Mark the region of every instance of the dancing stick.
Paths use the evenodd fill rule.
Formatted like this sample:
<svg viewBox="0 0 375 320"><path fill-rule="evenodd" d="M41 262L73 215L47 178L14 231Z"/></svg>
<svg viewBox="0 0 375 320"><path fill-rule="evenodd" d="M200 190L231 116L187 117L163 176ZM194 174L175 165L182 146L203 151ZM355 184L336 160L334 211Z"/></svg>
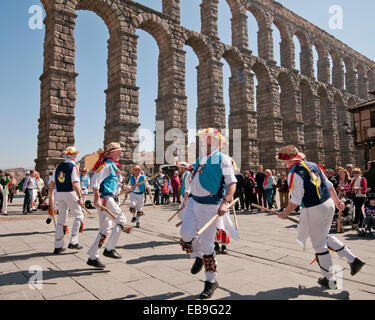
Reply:
<svg viewBox="0 0 375 320"><path fill-rule="evenodd" d="M278 215L279 213L267 208L261 206L253 203L250 205L252 206L259 209L266 211L273 214ZM299 221L290 217L285 218L297 224L299 224Z"/></svg>
<svg viewBox="0 0 375 320"><path fill-rule="evenodd" d="M179 209L178 210L178 211L171 216L168 220L168 222L172 220L176 215L186 207L186 205L184 206Z"/></svg>
<svg viewBox="0 0 375 320"><path fill-rule="evenodd" d="M127 191L122 191L119 196L123 193L129 193L136 188L141 185L153 179L157 176L158 176L158 173L154 175L149 178L142 181L138 183L131 187L131 189Z"/></svg>
<svg viewBox="0 0 375 320"><path fill-rule="evenodd" d="M99 206L101 210L107 212L115 221L117 218L111 211L101 204Z"/></svg>
<svg viewBox="0 0 375 320"><path fill-rule="evenodd" d="M337 232L339 233L343 232L342 227L341 220L343 211L339 211L338 215L337 224Z"/></svg>
<svg viewBox="0 0 375 320"><path fill-rule="evenodd" d="M216 219L220 217L217 213L216 215L211 218L197 233L198 238ZM228 205L228 209L232 207L235 203L239 201L239 198L236 199Z"/></svg>
<svg viewBox="0 0 375 320"><path fill-rule="evenodd" d="M238 224L236 214L235 207L232 207L234 219L234 223L235 223L236 230L238 230Z"/></svg>
<svg viewBox="0 0 375 320"><path fill-rule="evenodd" d="M84 206L86 205L80 205L84 210L85 211L90 215L92 215L90 211Z"/></svg>
<svg viewBox="0 0 375 320"><path fill-rule="evenodd" d="M183 224L181 223L184 221L180 221L180 222L176 224L176 227L178 227Z"/></svg>

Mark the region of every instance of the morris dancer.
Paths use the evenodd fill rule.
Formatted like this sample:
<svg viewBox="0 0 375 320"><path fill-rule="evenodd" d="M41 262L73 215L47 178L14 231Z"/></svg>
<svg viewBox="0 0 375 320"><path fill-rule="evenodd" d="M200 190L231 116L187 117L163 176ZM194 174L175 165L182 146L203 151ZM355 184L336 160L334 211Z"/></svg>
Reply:
<svg viewBox="0 0 375 320"><path fill-rule="evenodd" d="M144 215L143 209L144 201L144 194L147 187L149 192L151 196L151 191L148 182L147 182L135 188L130 192L130 213L132 213L132 223L136 222L136 228L140 228L140 217ZM131 187L142 181L146 180L146 177L140 172L142 171L139 165L135 165L132 169L133 175L130 177L128 186Z"/></svg>
<svg viewBox="0 0 375 320"><path fill-rule="evenodd" d="M87 169L85 168L81 168L80 171L81 173L80 178L82 193L82 200L85 205L85 201L88 194L88 190L90 186L90 179L87 173Z"/></svg>
<svg viewBox="0 0 375 320"><path fill-rule="evenodd" d="M54 188L56 185L56 196L58 204L59 212L55 233L55 247L54 254L59 254L65 251L64 244L64 236L68 233L67 222L69 209L73 217L75 218L72 227L72 234L70 242L68 246L69 249L82 249L83 247L78 244L79 232L83 232L83 222L84 216L81 207L83 205L78 166L75 162L79 152L75 147L71 146L66 148L63 154L67 159L58 165L51 179L49 186L49 205L53 207L55 203L54 200Z"/></svg>
<svg viewBox="0 0 375 320"><path fill-rule="evenodd" d="M188 199L184 212L184 217L180 232L180 242L183 251L190 254L191 258L196 258L191 270L191 274L197 274L205 265L205 277L206 279L204 289L200 296L201 299L206 299L211 297L218 286L216 279L217 269L217 263L214 248L214 244L216 233L217 223L212 223L201 235L199 240L196 235L198 230L207 223L214 215L224 216L223 222L226 229L230 232L233 239L239 239L238 234L228 216L224 214L228 211L228 205L234 194L236 187L236 179L234 175L234 169L231 159L227 156L221 153L218 149L225 142L223 136L215 129L209 128L200 131L198 134L207 146L207 153L200 157L193 165L193 174L190 191L192 196Z"/></svg>
<svg viewBox="0 0 375 320"><path fill-rule="evenodd" d="M305 155L299 152L295 146L290 145L282 148L280 152L277 154L276 159L282 160L289 170L288 181L291 197L287 208L282 212L278 214L281 219L286 219L291 212L300 205L301 209L300 222L298 226L298 233L297 240L305 249L307 237L310 237L312 246L316 253L316 260L320 267L323 277L318 280L319 284L326 288L337 289L337 284L332 269L332 258L329 249L337 253L340 258L346 258L351 268L351 275L353 276L360 271L365 263L358 258L335 237L329 234L333 217L335 212L335 205L341 211L345 208L345 203L338 198L332 183L328 179L316 163L304 161Z"/></svg>
<svg viewBox="0 0 375 320"><path fill-rule="evenodd" d="M88 251L89 257L87 264L102 269L106 266L99 260L99 248L101 248L107 237L109 237L104 250L103 255L110 258L119 259L123 257L116 252L115 248L121 232L125 226L127 220L118 204L115 202L114 195L118 187L118 182L120 175L119 165L118 162L121 156L122 149L119 143L113 142L107 145L105 151L101 153L93 169L94 173L91 186L94 193L94 205L98 208L99 218L99 233L96 239ZM112 220L105 211L100 209L101 205L109 209L112 213L116 215L115 225L111 233Z"/></svg>

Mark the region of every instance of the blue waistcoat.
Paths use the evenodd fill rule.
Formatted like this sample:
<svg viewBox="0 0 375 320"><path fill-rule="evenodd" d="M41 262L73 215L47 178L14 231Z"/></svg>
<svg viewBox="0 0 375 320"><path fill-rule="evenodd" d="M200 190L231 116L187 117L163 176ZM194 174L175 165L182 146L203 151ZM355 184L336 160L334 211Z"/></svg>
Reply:
<svg viewBox="0 0 375 320"><path fill-rule="evenodd" d="M325 202L330 198L330 194L328 188L324 182L323 174L320 168L315 163L309 162L304 162L314 176L318 186L319 196L317 190L317 189L312 177L306 168L300 163L295 165L290 171L298 175L303 179L304 189L304 195L302 199L301 207L305 208L316 206Z"/></svg>
<svg viewBox="0 0 375 320"><path fill-rule="evenodd" d="M141 194L145 192L145 184L141 184L143 185L138 186L138 190L139 188L140 192L134 192L134 189L132 192L136 194ZM134 186L136 184L136 180L134 175L133 174L130 178L131 187L132 186ZM139 176L138 183L144 181L146 179L144 175L140 174L142 175Z"/></svg>
<svg viewBox="0 0 375 320"><path fill-rule="evenodd" d="M110 175L103 180L100 185L99 191L101 194L101 198L108 197L114 197L113 193L117 190L118 186L119 176L120 178L120 172L116 165L110 160L105 158L104 162L105 162L110 166L111 172L110 170Z"/></svg>
<svg viewBox="0 0 375 320"><path fill-rule="evenodd" d="M58 166L55 171L55 177L56 191L59 192L71 192L75 189L73 189L73 185L71 179L72 172L74 167L77 166L73 163L69 162L63 162L58 165Z"/></svg>
<svg viewBox="0 0 375 320"><path fill-rule="evenodd" d="M84 176L86 177L80 176L81 185L82 183L83 181L83 185L87 190L89 183L89 179L88 175Z"/></svg>
<svg viewBox="0 0 375 320"><path fill-rule="evenodd" d="M188 171L186 171L182 177L182 184L180 189L180 193L184 198L185 194L185 188L186 190L185 180L187 176L191 176L191 173Z"/></svg>
<svg viewBox="0 0 375 320"><path fill-rule="evenodd" d="M227 188L225 184L223 173L221 167L221 163L224 156L221 152L216 151L208 157L206 164L199 165L199 158L193 165L193 169L195 174L199 174L199 181L202 187L209 192L210 192L210 196L204 197L199 197L199 195L193 195L193 199L200 203L211 204L217 204L221 202L224 197Z"/></svg>

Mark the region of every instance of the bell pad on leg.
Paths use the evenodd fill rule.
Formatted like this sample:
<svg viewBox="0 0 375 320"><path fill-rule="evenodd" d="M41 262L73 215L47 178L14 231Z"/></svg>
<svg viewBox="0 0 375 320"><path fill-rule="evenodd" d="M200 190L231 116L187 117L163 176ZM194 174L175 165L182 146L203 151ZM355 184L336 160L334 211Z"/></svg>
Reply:
<svg viewBox="0 0 375 320"><path fill-rule="evenodd" d="M206 272L217 272L217 264L216 259L214 255L215 254L210 254L212 255L205 255L203 256L203 260Z"/></svg>
<svg viewBox="0 0 375 320"><path fill-rule="evenodd" d="M193 240L189 242L182 241L184 240L182 239L180 239L180 244L182 248L182 250L189 254L191 254L193 252L192 249L192 244Z"/></svg>

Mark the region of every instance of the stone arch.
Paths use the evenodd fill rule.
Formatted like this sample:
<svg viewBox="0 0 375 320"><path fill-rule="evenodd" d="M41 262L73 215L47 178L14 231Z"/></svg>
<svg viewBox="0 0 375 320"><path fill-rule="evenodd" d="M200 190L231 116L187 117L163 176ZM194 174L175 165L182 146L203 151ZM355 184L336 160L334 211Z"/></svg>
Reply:
<svg viewBox="0 0 375 320"><path fill-rule="evenodd" d="M258 56L265 60L273 60L273 48L272 23L269 15L264 13L264 10L248 1L246 9L248 11L254 16L257 22L259 31L258 32L257 43L258 41Z"/></svg>
<svg viewBox="0 0 375 320"><path fill-rule="evenodd" d="M345 124L347 123L351 129L351 123L350 119L351 115L346 109L345 102L341 92L336 92L334 97L334 101L337 112L337 127L339 135L339 141L341 157L341 164L344 165L350 163L355 163L354 150L354 143L353 139L350 135L346 134Z"/></svg>
<svg viewBox="0 0 375 320"><path fill-rule="evenodd" d="M304 132L305 152L307 159L315 162L322 163L324 162L324 154L323 137L321 124L320 117L319 98L315 94L310 83L306 79L302 79L299 84L301 94L302 116L303 121L304 125Z"/></svg>
<svg viewBox="0 0 375 320"><path fill-rule="evenodd" d="M197 56L200 62L201 63L202 63L206 60L212 58L210 57L214 56L214 52L210 44L205 41L206 39L198 33L193 31L184 34L184 40L185 40L184 44L190 46L193 50Z"/></svg>
<svg viewBox="0 0 375 320"><path fill-rule="evenodd" d="M323 141L325 156L325 165L335 168L340 162L341 164L341 159L338 148L339 142L337 126L337 115L336 110L334 104L326 87L324 86L320 86L317 93L319 97L321 117L321 121L323 132Z"/></svg>
<svg viewBox="0 0 375 320"><path fill-rule="evenodd" d="M358 93L360 98L365 99L367 100L369 96L368 92L369 90L369 85L368 72L365 66L360 62L357 64L358 80Z"/></svg>
<svg viewBox="0 0 375 320"><path fill-rule="evenodd" d="M295 49L294 44L289 28L286 23L276 16L273 20L273 23L279 31L280 33L281 38L280 49L280 56L281 66L289 69L293 69L295 66L295 52L294 54Z"/></svg>
<svg viewBox="0 0 375 320"><path fill-rule="evenodd" d="M345 55L343 59L345 66L346 71L345 75L346 91L354 95L358 95L358 81L357 72L355 68L354 63L351 57Z"/></svg>
<svg viewBox="0 0 375 320"><path fill-rule="evenodd" d="M284 71L279 74L277 79L280 87L280 113L282 118L282 122L283 138L285 144L292 144L297 146L300 150L304 150L303 127L302 114L300 98L299 91L295 84L295 80L292 78L292 74L288 73Z"/></svg>
<svg viewBox="0 0 375 320"><path fill-rule="evenodd" d="M318 75L317 80L328 84L330 83L331 74L330 69L330 61L328 53L323 44L320 40L315 40L314 45L317 51L318 55L318 60L316 64L317 68L317 71Z"/></svg>
<svg viewBox="0 0 375 320"><path fill-rule="evenodd" d="M140 13L136 18L132 20L132 25L137 29L141 29L149 33L156 41L160 50L166 50L170 49L174 44L174 40L172 36L172 32L170 28L166 22L160 17L150 13Z"/></svg>
<svg viewBox="0 0 375 320"><path fill-rule="evenodd" d="M247 17L246 12L243 7L239 0L226 0L230 8L232 16L232 45L239 48L244 49L248 49L248 38L247 21Z"/></svg>
<svg viewBox="0 0 375 320"><path fill-rule="evenodd" d="M344 90L345 84L345 75L343 62L338 52L335 48L332 48L329 52L330 55L332 60L332 72L331 70L332 78L332 85L338 89L343 90Z"/></svg>
<svg viewBox="0 0 375 320"><path fill-rule="evenodd" d="M301 74L312 78L314 77L313 58L312 46L305 33L305 31L297 29L294 33L294 36L296 36L300 44L301 49L300 56L300 66Z"/></svg>

